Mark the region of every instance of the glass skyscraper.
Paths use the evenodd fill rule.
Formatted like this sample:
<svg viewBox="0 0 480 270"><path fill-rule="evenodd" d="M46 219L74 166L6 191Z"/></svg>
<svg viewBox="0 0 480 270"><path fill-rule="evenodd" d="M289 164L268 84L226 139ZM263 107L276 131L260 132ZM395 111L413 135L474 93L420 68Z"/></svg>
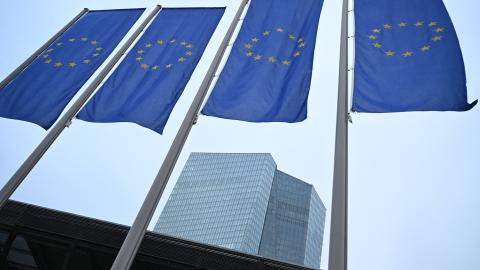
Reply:
<svg viewBox="0 0 480 270"><path fill-rule="evenodd" d="M312 185L306 183L289 175L277 170L275 162L270 154L205 153L192 153L189 158L175 186L155 227L154 231L164 234L214 245L307 266L319 269L322 246L326 209Z"/></svg>

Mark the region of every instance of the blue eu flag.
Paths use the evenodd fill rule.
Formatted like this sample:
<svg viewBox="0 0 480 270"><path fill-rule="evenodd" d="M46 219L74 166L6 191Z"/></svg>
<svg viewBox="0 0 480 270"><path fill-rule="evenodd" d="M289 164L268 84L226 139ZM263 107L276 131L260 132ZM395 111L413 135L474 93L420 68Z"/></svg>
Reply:
<svg viewBox="0 0 480 270"><path fill-rule="evenodd" d="M310 85L317 28L323 0L252 0L243 25L225 67L202 112L206 115L253 122L296 122L303 121L307 116L307 102Z"/></svg>
<svg viewBox="0 0 480 270"><path fill-rule="evenodd" d="M35 123L46 129L52 126L63 110L77 92L114 49L141 15L145 9L130 9L122 10L89 11L76 22L12 81L4 88L0 90L0 117L15 119Z"/></svg>
<svg viewBox="0 0 480 270"><path fill-rule="evenodd" d="M355 0L356 35L356 52L353 100L353 111L378 113L387 112L426 111L465 111L470 109L477 103L468 104L464 65L458 40L452 23L442 0Z"/></svg>
<svg viewBox="0 0 480 270"><path fill-rule="evenodd" d="M102 87L80 112L76 118L92 122L132 122L153 130L161 134L172 110L183 91L224 12L225 8L182 8L180 9L163 9L149 27L134 47Z"/></svg>

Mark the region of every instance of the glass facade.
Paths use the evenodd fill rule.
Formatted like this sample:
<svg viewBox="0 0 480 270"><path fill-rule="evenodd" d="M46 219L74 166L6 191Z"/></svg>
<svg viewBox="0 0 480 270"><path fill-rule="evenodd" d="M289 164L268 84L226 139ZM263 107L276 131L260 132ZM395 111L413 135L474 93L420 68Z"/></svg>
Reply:
<svg viewBox="0 0 480 270"><path fill-rule="evenodd" d="M313 187L311 193L310 205L306 243L304 265L316 268L320 268L320 262L319 257L321 257L323 241L324 230L326 214L326 209L317 193Z"/></svg>
<svg viewBox="0 0 480 270"><path fill-rule="evenodd" d="M290 176L277 170L273 183L265 220L264 232L262 236L260 250L259 254L266 257L281 258L284 260L302 264L304 259L306 235L308 223L308 219L310 192L310 187L303 182L297 181L293 181Z"/></svg>
<svg viewBox="0 0 480 270"><path fill-rule="evenodd" d="M319 268L325 216L325 208L312 186L277 170L276 165L270 154L201 153L192 153L189 158L159 218L154 231L164 234L254 254L317 268Z"/></svg>
<svg viewBox="0 0 480 270"><path fill-rule="evenodd" d="M250 253L257 253L262 232L272 181L276 167L272 157L267 154L244 154L240 155L228 154L192 153L189 158L174 188L156 225L154 230L158 232L200 242L211 244Z"/></svg>

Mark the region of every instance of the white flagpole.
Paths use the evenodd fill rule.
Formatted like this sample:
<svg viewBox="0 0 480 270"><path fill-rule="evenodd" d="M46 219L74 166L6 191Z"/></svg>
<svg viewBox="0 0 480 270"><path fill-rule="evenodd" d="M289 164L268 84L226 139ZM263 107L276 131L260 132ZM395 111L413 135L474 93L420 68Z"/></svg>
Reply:
<svg viewBox="0 0 480 270"><path fill-rule="evenodd" d="M48 133L46 136L5 185L4 185L0 191L0 209L5 204L8 199L14 192L33 168L43 156L44 154L55 141L56 139L71 122L71 121L76 115L96 89L125 53L141 33L148 23L160 9L162 6L157 6L149 15L108 63L107 65L67 111L57 122Z"/></svg>
<svg viewBox="0 0 480 270"><path fill-rule="evenodd" d="M330 238L329 261L329 270L347 270L347 255L348 247L347 243L348 233L348 0L343 0L342 15L340 53L337 110L335 151L332 200Z"/></svg>
<svg viewBox="0 0 480 270"><path fill-rule="evenodd" d="M185 117L175 138L159 171L130 229L126 238L121 247L111 268L113 270L126 270L130 269L143 238L172 172L186 140L199 112L201 106L215 75L217 69L244 9L249 0L242 0L233 20L213 60Z"/></svg>

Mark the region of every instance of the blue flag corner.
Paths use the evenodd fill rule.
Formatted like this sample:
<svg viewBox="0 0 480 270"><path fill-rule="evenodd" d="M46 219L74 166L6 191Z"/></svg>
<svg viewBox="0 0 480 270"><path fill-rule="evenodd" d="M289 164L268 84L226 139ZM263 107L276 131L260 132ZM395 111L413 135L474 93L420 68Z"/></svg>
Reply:
<svg viewBox="0 0 480 270"><path fill-rule="evenodd" d="M473 108L478 101L468 104L465 67L462 54L456 31L442 0L355 0L355 68L352 110L356 112L378 113L418 111L467 111Z"/></svg>

